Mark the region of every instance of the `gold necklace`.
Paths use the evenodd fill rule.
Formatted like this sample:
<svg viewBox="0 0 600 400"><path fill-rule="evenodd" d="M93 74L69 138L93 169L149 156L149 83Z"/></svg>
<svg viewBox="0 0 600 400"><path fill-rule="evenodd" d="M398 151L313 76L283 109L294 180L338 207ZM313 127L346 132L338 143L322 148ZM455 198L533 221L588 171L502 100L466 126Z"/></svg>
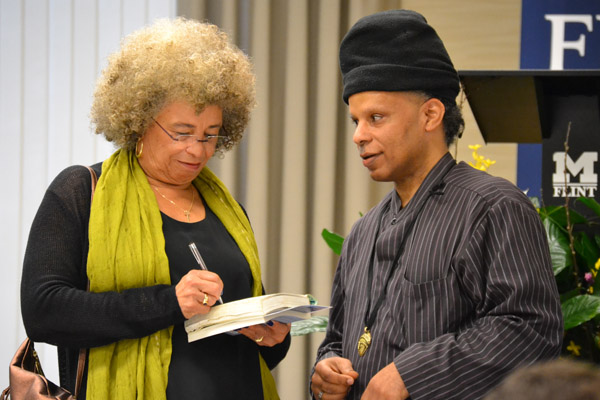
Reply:
<svg viewBox="0 0 600 400"><path fill-rule="evenodd" d="M192 186L192 200L190 206L188 210L186 210L177 205L175 202L168 198L163 194L160 191L156 186L152 185L159 195L176 207L183 211L183 212L186 217L188 224L190 221L190 217L191 211L193 207L195 199L195 191Z"/></svg>

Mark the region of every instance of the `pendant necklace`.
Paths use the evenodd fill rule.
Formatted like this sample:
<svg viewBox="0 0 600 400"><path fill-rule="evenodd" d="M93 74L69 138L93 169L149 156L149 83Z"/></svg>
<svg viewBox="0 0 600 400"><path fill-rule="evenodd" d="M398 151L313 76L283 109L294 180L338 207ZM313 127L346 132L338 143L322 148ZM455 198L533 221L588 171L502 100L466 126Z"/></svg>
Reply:
<svg viewBox="0 0 600 400"><path fill-rule="evenodd" d="M443 194L442 190L445 184L444 182L440 182L431 189L421 204L409 226L397 250L389 271L384 281L384 287L383 292L379 297L371 311L371 295L373 279L374 261L376 253L376 247L383 218L389 209L389 202L382 211L376 227L376 234L373 245L368 269L367 296L367 308L364 320L365 325L363 331L358 340L357 346L358 354L362 358L372 343L371 329L375 321L378 311L387 295L388 286L395 268L398 263L401 256L408 237L409 237L413 227L425 205L430 197L435 194Z"/></svg>
<svg viewBox="0 0 600 400"><path fill-rule="evenodd" d="M192 188L192 200L189 208L186 210L177 205L175 202L168 198L162 193L160 191L156 186L152 185L152 187L156 190L159 195L169 202L174 206L182 211L183 211L188 223L190 222L190 217L191 211L194 205L195 197L195 191L193 187Z"/></svg>

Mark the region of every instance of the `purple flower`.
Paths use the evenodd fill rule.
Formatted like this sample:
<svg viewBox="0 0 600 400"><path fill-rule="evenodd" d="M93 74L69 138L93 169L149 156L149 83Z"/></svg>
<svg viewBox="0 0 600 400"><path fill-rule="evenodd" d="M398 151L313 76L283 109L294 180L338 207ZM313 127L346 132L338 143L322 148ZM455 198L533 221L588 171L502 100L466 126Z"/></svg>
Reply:
<svg viewBox="0 0 600 400"><path fill-rule="evenodd" d="M592 284L594 280L593 277L592 273L588 272L584 274L584 278L587 283Z"/></svg>

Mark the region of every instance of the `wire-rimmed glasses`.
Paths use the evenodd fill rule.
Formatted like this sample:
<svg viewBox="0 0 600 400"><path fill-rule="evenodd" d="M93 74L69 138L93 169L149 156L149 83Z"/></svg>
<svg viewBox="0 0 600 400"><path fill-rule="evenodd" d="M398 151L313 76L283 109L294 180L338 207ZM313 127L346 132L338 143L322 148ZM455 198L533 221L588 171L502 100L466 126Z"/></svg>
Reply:
<svg viewBox="0 0 600 400"><path fill-rule="evenodd" d="M189 134L181 134L177 133L175 136L170 133L157 121L152 117L151 118L162 130L167 136L175 142L173 143L186 147L193 145L191 144L197 143L208 144L218 148L225 143L228 138L226 135L217 135L207 134L202 138L197 135ZM224 130L223 126L220 130Z"/></svg>

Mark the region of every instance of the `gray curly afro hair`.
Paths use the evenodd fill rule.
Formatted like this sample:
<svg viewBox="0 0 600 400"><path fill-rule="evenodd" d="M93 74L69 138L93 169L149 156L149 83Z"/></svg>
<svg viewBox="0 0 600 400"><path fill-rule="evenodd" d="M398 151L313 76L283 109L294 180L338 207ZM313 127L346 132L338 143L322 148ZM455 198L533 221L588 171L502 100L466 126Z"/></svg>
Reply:
<svg viewBox="0 0 600 400"><path fill-rule="evenodd" d="M244 53L229 41L228 36L213 24L178 18L160 20L127 36L122 43L120 50L110 56L108 62L97 83L91 110L91 120L97 134L103 134L107 140L126 150L134 150L137 141L141 138L154 117L168 104L174 101L185 101L193 105L199 114L207 105L219 105L223 111L223 133L229 138L216 150L230 149L241 139L255 103L255 78L250 61Z"/></svg>

